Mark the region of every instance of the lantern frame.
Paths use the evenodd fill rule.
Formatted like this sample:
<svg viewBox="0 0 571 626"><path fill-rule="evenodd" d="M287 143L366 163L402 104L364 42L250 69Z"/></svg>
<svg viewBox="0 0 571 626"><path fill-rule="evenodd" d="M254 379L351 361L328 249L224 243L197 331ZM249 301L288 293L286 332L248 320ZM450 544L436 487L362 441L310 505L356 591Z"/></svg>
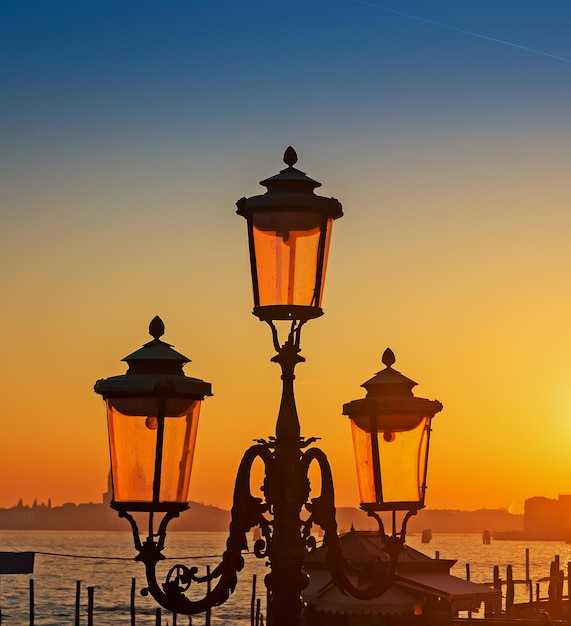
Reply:
<svg viewBox="0 0 571 626"><path fill-rule="evenodd" d="M254 303L253 314L263 321L286 320L303 322L323 315L321 304L323 293L329 246L333 221L343 215L341 203L336 199L315 195L314 189L322 185L294 167L298 156L291 146L286 149L283 159L288 167L277 174L259 183L267 188L266 193L248 198L244 197L237 201L237 214L246 218L248 231L249 251ZM264 261L260 235L262 231L274 232L268 246L275 255L275 267ZM317 240L305 248L306 259L302 257L303 252L298 253L295 242L302 241L302 234L314 233L317 228L319 232ZM274 291L272 298L264 291L264 284ZM293 237L293 244L288 244L292 232L300 234ZM306 286L302 293L298 286L304 282ZM304 274L311 278L303 281Z"/></svg>
<svg viewBox="0 0 571 626"><path fill-rule="evenodd" d="M343 414L348 416L352 424L356 464L362 499L366 484L374 494L375 500L361 500L360 508L372 515L378 512L389 511L407 511L400 533L404 535L407 519L425 506L425 498L431 425L434 415L443 408L439 401L415 397L411 390L417 383L407 378L392 367L396 360L393 352L388 348L383 355L382 360L386 367L361 386L368 390L365 398L352 401L343 406ZM407 467L392 458L391 468L395 471L401 467L416 477L414 492L419 495L417 499L394 499L384 498L387 488L385 483L382 464L383 452L393 445L400 433L411 433L416 430L417 437L416 448L408 451L408 460L416 465ZM359 458L359 452L364 451L360 431L368 434L370 438L366 440L368 447L366 458ZM384 443L379 441L384 432Z"/></svg>
<svg viewBox="0 0 571 626"><path fill-rule="evenodd" d="M106 402L107 409L113 495L111 507L120 512L163 512L177 515L188 508L188 490L201 402L207 396L212 395L210 383L186 376L181 368L191 360L172 349L171 345L159 340L164 333L164 324L157 315L150 323L149 332L154 339L123 359L130 366L125 374L98 380L94 389ZM170 427L171 420L183 420L185 432L182 445L177 443L178 466L179 496L174 498L163 498L164 479L169 475L166 467L169 439L177 436ZM139 470L140 482L139 489L125 486L129 483L123 472L134 470L117 459L126 454L133 442L126 439L137 434L147 437L147 466ZM117 497L117 491L137 492L142 498L127 498ZM172 461L171 466L176 467L177 463Z"/></svg>

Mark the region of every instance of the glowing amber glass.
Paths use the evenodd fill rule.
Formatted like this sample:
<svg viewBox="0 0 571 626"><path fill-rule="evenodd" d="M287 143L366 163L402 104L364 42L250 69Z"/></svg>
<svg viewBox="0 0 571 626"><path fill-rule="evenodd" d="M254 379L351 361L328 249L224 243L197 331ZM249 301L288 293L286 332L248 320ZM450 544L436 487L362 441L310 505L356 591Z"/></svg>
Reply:
<svg viewBox="0 0 571 626"><path fill-rule="evenodd" d="M155 502L154 489L159 485L158 502L187 502L189 485L197 433L201 402L184 398L169 398L166 403L165 418L159 418L159 399L155 397L141 398L114 398L106 400L110 446L114 502ZM160 438L162 428L162 447Z"/></svg>
<svg viewBox="0 0 571 626"><path fill-rule="evenodd" d="M332 222L333 218L328 218L326 222L327 227L324 240L321 235L323 219L321 214L314 212L283 211L257 213L253 218L253 238L255 252L259 306L278 305L297 305L317 307L321 306L322 295ZM320 250L324 243L324 255Z"/></svg>
<svg viewBox="0 0 571 626"><path fill-rule="evenodd" d="M383 505L387 508L398 510L401 503L403 510L417 503L423 505L428 448L428 437L431 418L414 415L381 415L379 416L361 416L357 419L351 418L352 433L361 503Z"/></svg>

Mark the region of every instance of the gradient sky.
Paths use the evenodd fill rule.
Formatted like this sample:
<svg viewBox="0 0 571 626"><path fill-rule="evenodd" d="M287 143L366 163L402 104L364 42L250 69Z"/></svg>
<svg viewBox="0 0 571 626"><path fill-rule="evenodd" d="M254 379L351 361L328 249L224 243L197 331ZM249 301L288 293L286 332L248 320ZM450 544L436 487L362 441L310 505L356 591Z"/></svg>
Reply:
<svg viewBox="0 0 571 626"><path fill-rule="evenodd" d="M520 513L527 497L571 492L571 291L571 41L569 0L288 0L161 0L5 0L0 5L0 274L2 346L0 381L3 433L0 439L0 506L37 502L100 501L107 480L108 450L103 402L93 391L94 380L126 371L121 359L148 340L147 323L158 313L167 325L164 339L192 359L185 373L211 381L215 396L204 401L190 499L229 508L238 461L253 439L273 434L281 387L269 330L253 316L245 222L235 214L236 199L263 191L257 182L282 170L282 152L292 144L299 154L299 168L324 184L319 193L340 199L346 215L335 224L324 301L325 316L306 325L301 343L307 362L298 366L296 394L304 436L318 436L332 463L339 507L359 505L349 427L341 405L365 394L360 385L382 367L381 354L389 345L397 356L396 368L419 383L416 394L445 404L434 422L426 506L433 508L504 508Z"/></svg>

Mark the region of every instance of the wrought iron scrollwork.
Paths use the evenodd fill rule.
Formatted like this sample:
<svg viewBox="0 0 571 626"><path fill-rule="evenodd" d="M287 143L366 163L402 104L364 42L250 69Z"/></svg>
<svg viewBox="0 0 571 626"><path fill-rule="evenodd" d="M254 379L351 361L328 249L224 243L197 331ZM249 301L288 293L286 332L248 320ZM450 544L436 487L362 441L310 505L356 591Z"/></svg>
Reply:
<svg viewBox="0 0 571 626"><path fill-rule="evenodd" d="M275 437L260 439L244 453L236 478L229 534L220 564L204 576L198 575L198 568L177 564L170 568L162 585L157 579L157 565L162 560L167 524L188 506L179 504L167 509L155 533L153 513L149 513L149 529L147 538L142 543L134 518L125 510L115 507L131 523L139 560L145 564L148 587L142 593L150 594L165 609L182 614L197 614L224 603L235 589L239 573L244 567L243 552L248 550L247 535L254 527L259 527L261 536L253 543L255 557L267 559L271 567L265 580L270 596L270 614L278 625L297 623L303 609L301 595L309 580L303 569L304 560L316 549L317 543L311 529L318 525L324 532L323 544L327 551L327 560L335 585L345 593L360 599L370 599L382 595L394 579L399 554L404 548L404 523L402 534L386 535L380 516L372 513L379 523L379 529L387 559L378 558L358 568L344 557L337 532L332 473L325 453L317 447L309 447L318 439L301 437L293 391L294 371L296 364L304 360L299 353L300 332L303 322L293 322L285 345L280 346L274 326L270 324L277 353L272 360L281 365L283 386ZM251 494L251 477L253 465L258 459L264 466L263 498ZM185 595L193 585L217 580L216 584L199 600L191 600ZM319 496L311 498L309 475L311 463L317 463L321 482ZM350 580L355 576L366 582L366 586L357 586ZM303 508L309 514L303 518Z"/></svg>
<svg viewBox="0 0 571 626"><path fill-rule="evenodd" d="M384 593L394 580L399 555L404 549L404 539L399 536L389 536L385 533L381 518L375 515L379 525L379 532L384 545L384 551L387 556L387 560L373 559L361 567L357 567L349 562L343 554L337 532L336 512L334 500L334 489L331 468L325 453L317 448L313 448L304 453L302 460L305 472L309 473L309 465L314 461L319 464L321 479L321 493L305 506L311 515L304 524L304 534L309 535L312 525L317 525L324 531L323 544L327 551L327 561L335 584L341 591L358 599L368 600L378 597ZM363 587L355 586L349 576L356 576L368 583Z"/></svg>
<svg viewBox="0 0 571 626"><path fill-rule="evenodd" d="M171 510L166 511L155 533L154 528L153 512L149 514L149 527L147 539L141 541L138 527L135 519L129 512L116 505L119 515L129 521L133 530L134 542L138 554L134 559L144 562L148 586L140 592L144 595L150 594L161 606L173 612L188 615L200 613L225 602L236 587L239 572L245 567L242 552L248 550L247 533L255 526L261 526L265 540L256 542L254 550L258 557L266 556L264 546L270 536L269 523L264 516L269 506L250 493L250 476L253 463L258 457L266 464L271 463L271 453L267 445L259 444L249 448L244 455L237 473L229 534L221 561L210 573L203 576L198 576L198 568L177 564L170 568L163 583L159 582L157 576L157 564L165 558L163 554L167 524L187 506L175 504ZM200 600L190 600L185 594L193 584L197 584L219 580Z"/></svg>

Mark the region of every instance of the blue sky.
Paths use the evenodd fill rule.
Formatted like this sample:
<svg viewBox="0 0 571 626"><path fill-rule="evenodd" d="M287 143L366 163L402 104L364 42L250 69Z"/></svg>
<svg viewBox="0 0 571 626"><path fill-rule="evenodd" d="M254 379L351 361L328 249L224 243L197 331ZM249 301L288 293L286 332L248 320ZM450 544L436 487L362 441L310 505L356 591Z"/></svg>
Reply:
<svg viewBox="0 0 571 626"><path fill-rule="evenodd" d="M101 149L120 142L146 141L224 143L249 138L257 143L286 132L309 132L317 138L339 132L381 136L396 126L401 133L453 126L526 123L543 124L565 112L562 96L568 96L568 63L522 49L526 47L571 60L568 26L571 10L566 2L512 1L358 2L351 0L325 2L212 2L4 2L1 8L3 131L24 151L53 144L73 152L92 142ZM437 23L522 46L517 48L436 25Z"/></svg>

